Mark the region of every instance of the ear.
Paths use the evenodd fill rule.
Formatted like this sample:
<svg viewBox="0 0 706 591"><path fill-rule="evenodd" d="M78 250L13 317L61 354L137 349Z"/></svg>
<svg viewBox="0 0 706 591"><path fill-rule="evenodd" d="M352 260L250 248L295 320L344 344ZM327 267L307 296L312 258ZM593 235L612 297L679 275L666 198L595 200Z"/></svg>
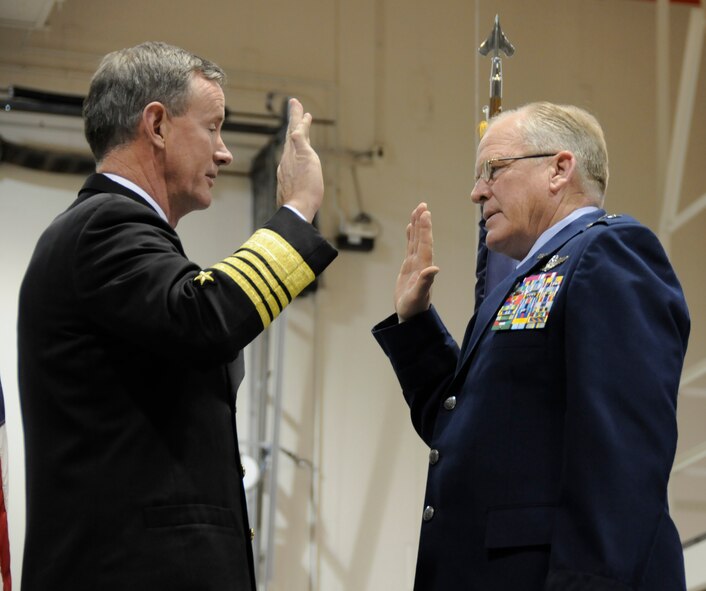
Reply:
<svg viewBox="0 0 706 591"><path fill-rule="evenodd" d="M142 123L143 131L151 144L158 148L163 149L165 145L165 134L168 123L168 117L166 109L162 103L154 101L150 103L143 109L142 116Z"/></svg>
<svg viewBox="0 0 706 591"><path fill-rule="evenodd" d="M555 194L566 187L573 178L576 173L577 165L576 159L573 153L569 151L560 151L553 157L551 166L550 179L550 188Z"/></svg>

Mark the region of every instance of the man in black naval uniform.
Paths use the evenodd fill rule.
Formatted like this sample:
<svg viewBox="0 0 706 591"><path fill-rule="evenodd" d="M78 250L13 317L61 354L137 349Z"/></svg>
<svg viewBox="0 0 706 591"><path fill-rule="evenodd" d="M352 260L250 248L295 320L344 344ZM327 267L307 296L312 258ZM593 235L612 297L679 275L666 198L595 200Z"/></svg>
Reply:
<svg viewBox="0 0 706 591"><path fill-rule="evenodd" d="M667 485L676 447L676 399L689 330L689 317L682 290L662 247L652 232L628 216L608 215L601 209L608 178L607 153L601 128L593 116L574 107L539 102L494 118L479 145L472 201L483 205L488 247L519 261L517 268L487 295L470 322L460 349L430 304L430 287L439 269L432 262L431 214L424 203L415 208L407 231L408 246L395 291L396 314L376 326L373 332L392 362L410 407L413 426L431 449L415 582L415 591L679 591L686 589L680 540L667 508Z"/></svg>
<svg viewBox="0 0 706 591"><path fill-rule="evenodd" d="M337 255L311 223L324 198L321 165L309 142L310 115L292 98L287 138L278 172L280 209L235 252L204 270L188 260L174 228L184 214L208 207L219 168L233 160L220 135L225 113L222 69L182 49L159 43L147 43L107 55L93 77L84 109L86 135L97 162L97 173L89 177L75 202L50 225L39 240L21 288L19 318L19 382L26 443L27 523L22 582L24 591L255 590L250 529L247 518L235 420L235 397L242 375L242 351Z"/></svg>

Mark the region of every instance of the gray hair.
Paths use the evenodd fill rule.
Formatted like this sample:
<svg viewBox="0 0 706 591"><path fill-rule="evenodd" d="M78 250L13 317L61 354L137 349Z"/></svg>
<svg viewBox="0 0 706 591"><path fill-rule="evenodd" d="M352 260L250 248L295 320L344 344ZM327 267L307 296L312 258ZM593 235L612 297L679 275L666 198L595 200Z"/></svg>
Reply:
<svg viewBox="0 0 706 591"><path fill-rule="evenodd" d="M503 118L512 113L521 114L517 121L517 130L523 142L529 147L534 148L541 152L567 150L573 153L576 158L580 177L584 182L593 184L602 197L605 193L609 176L607 148L602 128L596 118L588 112L578 107L567 105L558 105L547 102L538 102L528 104L515 110L503 112L497 119Z"/></svg>
<svg viewBox="0 0 706 591"><path fill-rule="evenodd" d="M146 42L131 48L115 51L105 56L93 77L83 107L85 135L96 161L100 162L111 150L134 139L144 107L154 101L162 103L170 115L178 116L184 114L188 108L192 80L195 74L223 85L226 76L220 67L183 49L160 42Z"/></svg>

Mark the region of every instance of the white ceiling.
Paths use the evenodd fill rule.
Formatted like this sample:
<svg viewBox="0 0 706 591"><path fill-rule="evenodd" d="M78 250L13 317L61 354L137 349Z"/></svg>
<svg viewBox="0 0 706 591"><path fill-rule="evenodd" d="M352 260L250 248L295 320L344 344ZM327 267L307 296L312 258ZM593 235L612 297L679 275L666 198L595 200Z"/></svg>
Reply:
<svg viewBox="0 0 706 591"><path fill-rule="evenodd" d="M61 4L62 0L28 0L3 0L0 4L0 26L34 30L41 28L45 25L47 19L52 8L55 3Z"/></svg>

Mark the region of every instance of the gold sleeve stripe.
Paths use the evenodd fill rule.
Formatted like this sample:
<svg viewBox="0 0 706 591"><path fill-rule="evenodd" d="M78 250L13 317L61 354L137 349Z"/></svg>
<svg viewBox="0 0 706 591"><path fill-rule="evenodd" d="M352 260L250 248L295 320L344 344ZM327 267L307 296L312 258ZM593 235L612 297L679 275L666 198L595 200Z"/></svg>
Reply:
<svg viewBox="0 0 706 591"><path fill-rule="evenodd" d="M276 291L273 291L271 285L258 273L257 269L253 269L251 264L247 261L242 260L238 257L229 257L220 263L231 267L237 271L248 280L248 281L263 298L263 302L272 313L272 319L276 318L286 305L282 301Z"/></svg>
<svg viewBox="0 0 706 591"><path fill-rule="evenodd" d="M214 265L212 268L222 271L238 285L253 303L257 311L261 318L264 328L267 328L275 316L267 304L263 295L247 276L243 275L240 270L234 268L230 265L222 262Z"/></svg>
<svg viewBox="0 0 706 591"><path fill-rule="evenodd" d="M278 315L289 302L282 291L274 281L268 281L252 263L239 257L233 256L226 259L220 263L231 267L249 280L249 282L256 288L257 293L261 294L268 309L274 312L272 320ZM273 282L275 285L274 289L272 286Z"/></svg>
<svg viewBox="0 0 706 591"><path fill-rule="evenodd" d="M239 249L236 253L223 261L238 268L247 265L249 273L257 274L258 278L267 285L267 290L271 292L276 298L280 310L290 303L292 298L285 286L274 273L271 267L258 255L246 249Z"/></svg>
<svg viewBox="0 0 706 591"><path fill-rule="evenodd" d="M283 283L293 299L308 285L315 280L315 274L295 249L278 234L268 229L259 229L239 250L245 249L255 252L264 260L268 261L274 275Z"/></svg>
<svg viewBox="0 0 706 591"><path fill-rule="evenodd" d="M259 314L265 328L277 317L284 307L289 303L308 285L315 280L315 274L296 250L278 234L269 229L260 229L235 253L212 267L223 272L239 286L253 303Z"/></svg>

